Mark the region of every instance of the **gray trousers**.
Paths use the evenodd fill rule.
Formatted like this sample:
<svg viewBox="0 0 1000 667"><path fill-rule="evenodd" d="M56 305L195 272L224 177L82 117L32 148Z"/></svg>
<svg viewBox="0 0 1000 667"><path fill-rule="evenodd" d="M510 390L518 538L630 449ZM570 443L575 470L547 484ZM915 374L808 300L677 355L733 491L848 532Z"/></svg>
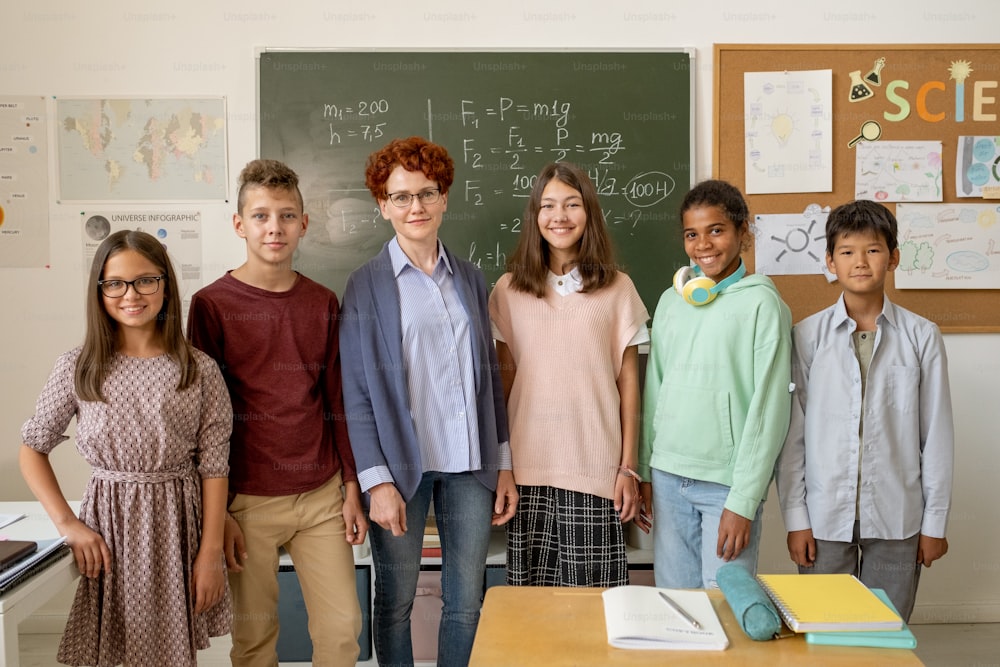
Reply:
<svg viewBox="0 0 1000 667"><path fill-rule="evenodd" d="M855 521L852 542L816 540L816 560L812 568L799 567L800 574L845 573L856 575L868 588L880 588L884 590L904 620L908 622L914 605L921 567L916 561L919 543L919 533L909 538L901 540L860 539L859 521Z"/></svg>

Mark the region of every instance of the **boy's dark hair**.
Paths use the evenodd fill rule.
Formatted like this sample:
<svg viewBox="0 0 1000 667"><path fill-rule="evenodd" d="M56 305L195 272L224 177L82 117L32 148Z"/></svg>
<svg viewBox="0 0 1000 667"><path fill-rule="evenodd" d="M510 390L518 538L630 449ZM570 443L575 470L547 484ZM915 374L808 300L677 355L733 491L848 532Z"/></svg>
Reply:
<svg viewBox="0 0 1000 667"><path fill-rule="evenodd" d="M749 208L740 190L726 181L718 180L706 180L697 184L685 195L680 208L680 215L682 223L684 214L689 209L701 207L718 207L737 228L749 223Z"/></svg>
<svg viewBox="0 0 1000 667"><path fill-rule="evenodd" d="M304 208L303 198L298 186L299 179L296 173L289 167L280 161L268 159L257 159L251 161L244 167L239 176L238 213L242 214L245 203L245 193L247 189L256 187L283 190L294 194L298 202L300 209Z"/></svg>
<svg viewBox="0 0 1000 667"><path fill-rule="evenodd" d="M890 253L898 247L897 237L898 229L896 217L884 206L870 200L856 200L837 207L828 215L825 229L828 254L832 257L838 237L848 234L865 233L875 233L883 235Z"/></svg>

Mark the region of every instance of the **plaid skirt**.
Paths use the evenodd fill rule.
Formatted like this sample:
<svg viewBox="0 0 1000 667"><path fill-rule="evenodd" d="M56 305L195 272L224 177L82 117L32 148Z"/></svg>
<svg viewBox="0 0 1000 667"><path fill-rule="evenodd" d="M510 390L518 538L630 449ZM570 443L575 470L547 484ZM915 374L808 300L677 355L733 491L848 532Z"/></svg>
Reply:
<svg viewBox="0 0 1000 667"><path fill-rule="evenodd" d="M517 486L520 496L516 514L507 527L507 581L509 585L607 587L629 584L623 530L612 500L584 493L546 486Z"/></svg>

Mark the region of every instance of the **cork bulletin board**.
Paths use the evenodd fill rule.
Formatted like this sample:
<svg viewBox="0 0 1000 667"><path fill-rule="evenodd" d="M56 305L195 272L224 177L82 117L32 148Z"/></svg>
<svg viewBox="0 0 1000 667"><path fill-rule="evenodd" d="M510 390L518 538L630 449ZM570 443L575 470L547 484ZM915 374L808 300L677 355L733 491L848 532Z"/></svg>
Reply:
<svg viewBox="0 0 1000 667"><path fill-rule="evenodd" d="M847 145L861 134L861 127L872 118L880 123L880 140L902 141L925 140L941 141L943 203L989 203L998 201L956 197L955 164L960 137L968 135L1000 135L1000 46L967 44L897 45L764 45L716 44L714 55L714 177L729 181L746 193L744 79L745 72L773 72L807 70L832 70L832 192L747 194L751 214L801 213L811 204L832 208L855 198L855 151ZM1000 332L1000 289L897 289L891 273L885 286L889 299L936 322L944 332ZM774 280L797 321L833 303L841 295L839 285L822 275L774 275ZM851 101L859 69L863 76L877 70L878 85L871 98L858 105ZM972 68L961 88L948 72L955 61L967 61ZM749 268L754 268L753 251L744 254ZM998 247L990 262L1000 262ZM895 213L895 203L885 204ZM877 69L878 60L884 59L884 65Z"/></svg>

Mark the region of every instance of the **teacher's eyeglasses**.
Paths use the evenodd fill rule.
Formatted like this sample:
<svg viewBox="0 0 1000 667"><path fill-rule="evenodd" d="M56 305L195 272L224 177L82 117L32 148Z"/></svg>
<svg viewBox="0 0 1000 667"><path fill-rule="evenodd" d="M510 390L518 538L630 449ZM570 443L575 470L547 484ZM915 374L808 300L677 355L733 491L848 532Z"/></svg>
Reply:
<svg viewBox="0 0 1000 667"><path fill-rule="evenodd" d="M127 292L130 285L138 295L151 295L158 292L161 281L167 278L164 274L159 276L142 277L129 281L115 279L98 281L98 285L103 293L106 297L115 298L124 296Z"/></svg>
<svg viewBox="0 0 1000 667"><path fill-rule="evenodd" d="M441 194L439 189L428 189L415 194L403 192L392 193L388 194L388 198L391 203L400 208L406 208L410 207L414 199L418 199L422 205L428 205L436 203L439 199Z"/></svg>

